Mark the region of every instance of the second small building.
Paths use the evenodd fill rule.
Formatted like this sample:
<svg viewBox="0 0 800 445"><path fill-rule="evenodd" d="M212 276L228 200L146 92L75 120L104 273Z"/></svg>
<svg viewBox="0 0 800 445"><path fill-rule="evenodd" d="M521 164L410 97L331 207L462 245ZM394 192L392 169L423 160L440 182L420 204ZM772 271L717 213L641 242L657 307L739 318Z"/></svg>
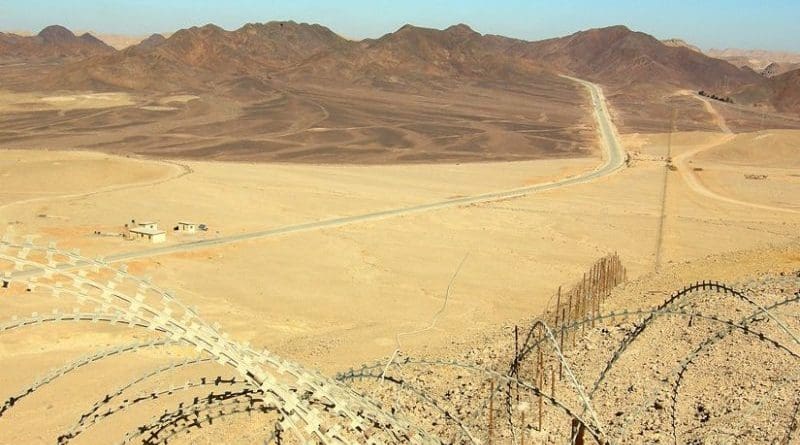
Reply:
<svg viewBox="0 0 800 445"><path fill-rule="evenodd" d="M195 233L197 229L197 224L193 222L181 221L178 222L177 230L182 232L191 233Z"/></svg>

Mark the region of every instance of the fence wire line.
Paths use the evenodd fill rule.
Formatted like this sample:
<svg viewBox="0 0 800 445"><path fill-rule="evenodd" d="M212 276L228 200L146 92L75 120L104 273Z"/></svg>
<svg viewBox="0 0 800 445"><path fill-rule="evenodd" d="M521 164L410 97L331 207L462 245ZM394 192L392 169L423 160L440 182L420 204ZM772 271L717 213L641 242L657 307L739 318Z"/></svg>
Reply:
<svg viewBox="0 0 800 445"><path fill-rule="evenodd" d="M397 333L395 337L395 345L396 347L385 366L381 376L381 382L383 382L387 371L399 353L402 347L400 337L409 336L420 334L432 330L436 325L440 316L446 309L452 287L463 266L470 254L468 251L464 256L451 277L445 292L443 303L437 312L433 316L428 326L414 331Z"/></svg>

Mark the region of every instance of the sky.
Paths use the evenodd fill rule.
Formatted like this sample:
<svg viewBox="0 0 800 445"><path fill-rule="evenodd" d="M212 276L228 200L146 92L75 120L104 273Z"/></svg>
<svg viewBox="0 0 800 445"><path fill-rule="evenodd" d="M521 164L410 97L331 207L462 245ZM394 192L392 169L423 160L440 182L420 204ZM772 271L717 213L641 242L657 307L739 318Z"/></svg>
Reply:
<svg viewBox="0 0 800 445"><path fill-rule="evenodd" d="M213 23L230 30L249 22L288 20L321 24L348 38L378 37L409 23L419 26L442 28L464 22L480 33L498 34L528 40L537 40L566 35L585 29L620 24L662 38L681 38L704 49L742 48L800 52L800 0L661 0L618 1L588 0L571 1L513 0L477 1L471 0L341 0L335 1L299 0L0 0L0 31L37 31L50 24L61 24L71 29L109 34L146 35L156 32L170 32L195 25Z"/></svg>

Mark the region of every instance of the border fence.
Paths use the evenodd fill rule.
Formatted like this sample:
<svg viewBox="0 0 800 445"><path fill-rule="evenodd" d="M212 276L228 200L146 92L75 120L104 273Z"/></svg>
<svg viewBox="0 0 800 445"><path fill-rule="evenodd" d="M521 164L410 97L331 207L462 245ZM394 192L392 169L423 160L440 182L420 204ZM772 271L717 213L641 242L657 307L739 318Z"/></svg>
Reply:
<svg viewBox="0 0 800 445"><path fill-rule="evenodd" d="M733 337L751 342L731 353L771 359L771 370L792 372L800 358L797 316L782 315L800 301L800 294L752 294L722 283L703 281L684 287L655 307L604 313L603 306L616 287L627 280L627 270L616 253L600 258L574 285L557 290L553 305L526 327L515 326L512 340L493 345L487 357L474 355L461 359L398 357L387 366L384 360L329 377L272 353L235 340L177 299L174 293L120 268L67 251L5 236L0 242L1 298L37 299L47 310L0 321L0 337L27 330L67 324L116 326L147 334L133 343L99 350L49 371L4 398L0 407L0 432L16 406L37 401L34 395L70 374L113 358L132 360L141 351L164 355L164 362L131 379L120 379L116 386L88 405L56 439L59 445L86 439L103 424L156 401L183 400L123 435L117 443L166 444L233 417L249 415L253 421L269 427L265 443L521 444L543 442L582 444L638 443L629 436L633 424L656 421L674 444L685 443L687 436L710 421L707 410L693 417L685 414L687 399L698 384L690 371L705 364L715 370L714 351ZM770 421L775 432L765 443L789 443L796 438L800 398L775 397L760 395L756 404L773 407L779 415ZM650 394L618 387L642 353L636 342L657 345L648 349L650 367L659 369ZM160 388L145 389L150 383L201 368L210 374ZM798 394L800 379L782 375L771 380L776 393ZM672 341L678 338L686 350L678 357Z"/></svg>

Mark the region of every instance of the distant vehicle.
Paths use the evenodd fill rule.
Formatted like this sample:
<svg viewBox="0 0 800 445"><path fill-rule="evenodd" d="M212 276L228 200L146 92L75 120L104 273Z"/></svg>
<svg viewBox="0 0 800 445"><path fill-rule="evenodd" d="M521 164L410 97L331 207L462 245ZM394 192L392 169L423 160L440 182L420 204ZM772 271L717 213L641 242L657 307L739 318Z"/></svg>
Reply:
<svg viewBox="0 0 800 445"><path fill-rule="evenodd" d="M204 231L208 231L208 229L207 225L203 224L199 224L198 227L200 230Z"/></svg>

